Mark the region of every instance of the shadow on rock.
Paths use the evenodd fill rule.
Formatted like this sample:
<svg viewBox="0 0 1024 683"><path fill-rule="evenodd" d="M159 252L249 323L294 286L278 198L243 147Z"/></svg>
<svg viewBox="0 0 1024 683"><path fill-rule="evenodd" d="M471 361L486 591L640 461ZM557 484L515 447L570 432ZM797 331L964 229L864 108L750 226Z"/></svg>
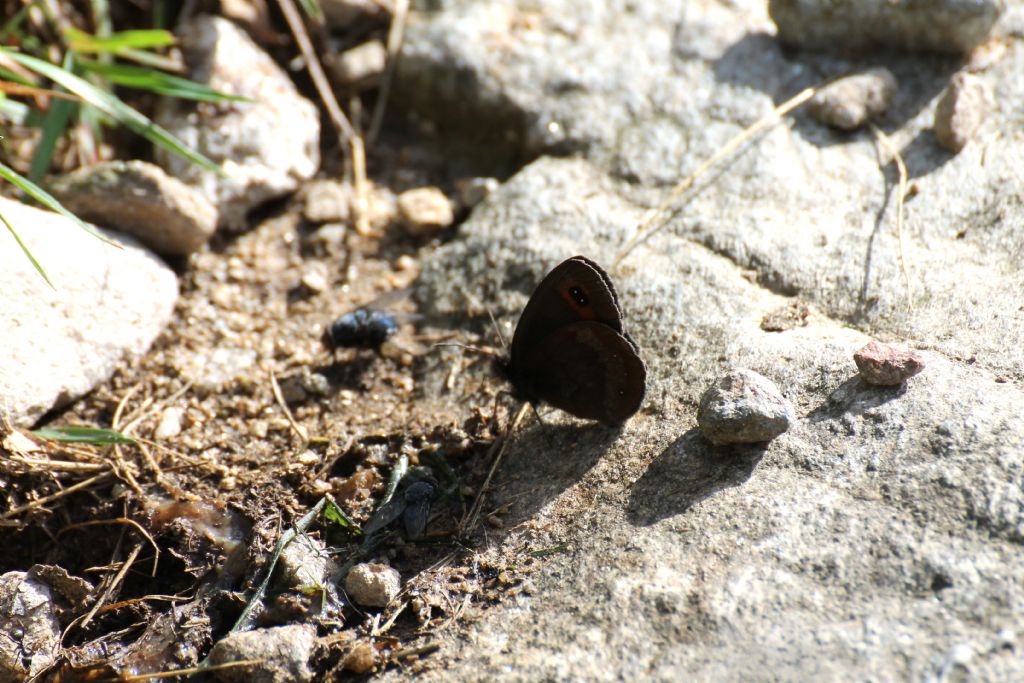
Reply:
<svg viewBox="0 0 1024 683"><path fill-rule="evenodd" d="M762 33L749 33L729 47L714 63L714 77L722 83L756 89L766 93L779 105L805 88L818 85L829 79L876 67L887 67L896 77L898 89L888 110L875 122L886 131L901 128L926 108L945 87L951 75L960 68L961 62L955 57L931 54L911 54L896 51L876 50L859 57L846 58L821 52L791 48L780 44L775 36ZM794 130L807 141L821 147L846 144L858 136L874 137L864 128L853 132L834 131L802 112L794 117ZM931 138L932 147L938 149Z"/></svg>
<svg viewBox="0 0 1024 683"><path fill-rule="evenodd" d="M514 434L497 476L491 504L485 506L485 510L508 505L508 512L504 517L506 529L533 517L541 508L583 477L600 459L619 435L619 429L593 424L538 425Z"/></svg>
<svg viewBox="0 0 1024 683"><path fill-rule="evenodd" d="M906 383L898 386L877 386L869 384L862 379L857 374L845 381L832 391L824 403L808 413L807 419L811 421L819 421L832 419L843 414L860 415L900 397L907 391Z"/></svg>
<svg viewBox="0 0 1024 683"><path fill-rule="evenodd" d="M748 479L768 448L766 444L714 446L703 437L697 429L692 429L668 446L649 466L646 472L632 487L627 514L633 524L649 525L668 517L682 513L721 490L740 485Z"/></svg>

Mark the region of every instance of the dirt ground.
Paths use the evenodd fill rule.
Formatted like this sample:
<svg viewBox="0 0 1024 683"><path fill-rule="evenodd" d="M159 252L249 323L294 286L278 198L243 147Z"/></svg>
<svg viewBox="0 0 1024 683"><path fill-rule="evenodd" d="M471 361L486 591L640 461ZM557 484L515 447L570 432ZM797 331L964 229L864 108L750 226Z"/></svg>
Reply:
<svg viewBox="0 0 1024 683"><path fill-rule="evenodd" d="M31 448L34 467L6 461L0 573L44 564L88 581L62 598L64 635L56 675L61 680L111 679L195 665L230 628L260 581L277 537L327 493L355 522L366 523L384 495L395 464L404 456L414 472L432 474L440 483L425 536L411 540L396 526L367 552L356 533L320 519L309 530L335 551L337 561L384 560L401 572L404 592L383 611L363 611L331 591L269 590L256 626L316 622L320 639L314 664L319 677L345 679L399 667L413 672L442 664L429 654L489 604L530 587L527 575L541 563L535 548L507 536L498 511L484 503L478 523L460 529L486 478L496 436L507 425L513 402L498 393L507 388L497 372L464 374L465 367L493 361L464 350L433 346L443 340L488 344L465 331L418 318L411 289L422 258L458 230L457 225L431 237L410 237L394 220L368 236L347 228L342 241L327 241L302 216L302 200L298 195L264 209L249 233L216 236L208 249L172 266L179 272L181 292L174 321L143 358L124 362L112 379L44 424L114 428L139 439L136 444L106 446L46 444ZM395 190L430 182L451 191L440 154L426 146L383 142L374 149L370 165L375 184ZM399 314L400 332L380 349L327 349L321 336L340 314L374 302ZM327 288L315 292L301 282L310 268L326 275ZM187 636L167 626L172 605L176 619L189 614ZM177 417L180 433L158 431L161 422Z"/></svg>

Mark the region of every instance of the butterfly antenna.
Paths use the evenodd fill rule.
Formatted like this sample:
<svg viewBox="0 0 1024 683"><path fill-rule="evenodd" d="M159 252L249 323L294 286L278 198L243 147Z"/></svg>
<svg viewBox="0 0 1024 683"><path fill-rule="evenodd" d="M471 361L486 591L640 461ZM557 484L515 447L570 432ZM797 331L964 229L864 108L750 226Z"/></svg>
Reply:
<svg viewBox="0 0 1024 683"><path fill-rule="evenodd" d="M503 351L508 352L508 343L495 317L490 309L486 309L496 334L501 344Z"/></svg>
<svg viewBox="0 0 1024 683"><path fill-rule="evenodd" d="M442 347L451 347L460 348L464 350L470 351L489 357L498 357L501 355L492 350L461 343L453 342L440 342L432 345L433 348Z"/></svg>

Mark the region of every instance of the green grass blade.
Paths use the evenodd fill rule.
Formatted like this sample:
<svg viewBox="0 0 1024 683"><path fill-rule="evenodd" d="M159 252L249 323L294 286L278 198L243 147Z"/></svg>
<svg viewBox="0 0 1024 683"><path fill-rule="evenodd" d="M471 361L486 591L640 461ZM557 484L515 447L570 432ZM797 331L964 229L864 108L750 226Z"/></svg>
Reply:
<svg viewBox="0 0 1024 683"><path fill-rule="evenodd" d="M45 439L56 441L78 443L86 443L96 445L125 444L136 444L136 439L115 430L82 426L69 425L51 428L38 429L31 432L35 436Z"/></svg>
<svg viewBox="0 0 1024 683"><path fill-rule="evenodd" d="M87 71L103 77L118 85L144 90L159 94L194 100L210 102L236 101L241 102L252 102L250 98L222 93L211 88L205 84L150 69L121 64L106 64L92 60L80 59L76 63Z"/></svg>
<svg viewBox="0 0 1024 683"><path fill-rule="evenodd" d="M116 32L107 37L98 37L74 28L69 28L64 31L71 50L77 53L104 53L117 54L121 51L128 49L141 50L173 46L175 42L175 38L171 32L164 30L131 30Z"/></svg>
<svg viewBox="0 0 1024 683"><path fill-rule="evenodd" d="M310 18L318 22L323 19L323 13L318 1L319 0L299 0L299 4Z"/></svg>
<svg viewBox="0 0 1024 683"><path fill-rule="evenodd" d="M24 243L16 231L3 214L0 214L0 220L6 227L33 266L51 288L56 290L56 288L39 262L35 258L31 252Z"/></svg>
<svg viewBox="0 0 1024 683"><path fill-rule="evenodd" d="M168 131L153 122L136 110L127 105L115 96L99 89L78 76L45 61L0 46L0 53L5 55L24 66L58 83L119 123L156 144L193 162L214 173L223 174L219 166L201 154L189 148Z"/></svg>
<svg viewBox="0 0 1024 683"><path fill-rule="evenodd" d="M39 182L50 169L57 144L67 131L70 118L78 106L75 102L59 99L54 99L43 120L41 128L41 136L32 157L29 174L29 179L34 182Z"/></svg>

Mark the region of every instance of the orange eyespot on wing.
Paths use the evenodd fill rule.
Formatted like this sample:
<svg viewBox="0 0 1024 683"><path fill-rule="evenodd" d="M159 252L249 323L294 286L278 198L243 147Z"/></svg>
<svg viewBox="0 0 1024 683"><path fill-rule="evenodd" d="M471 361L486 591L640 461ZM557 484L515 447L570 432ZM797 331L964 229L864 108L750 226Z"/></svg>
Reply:
<svg viewBox="0 0 1024 683"><path fill-rule="evenodd" d="M559 293L563 299L575 312L581 320L598 320L598 315L593 305L593 299L589 294L586 288L579 284L570 283L562 288Z"/></svg>

